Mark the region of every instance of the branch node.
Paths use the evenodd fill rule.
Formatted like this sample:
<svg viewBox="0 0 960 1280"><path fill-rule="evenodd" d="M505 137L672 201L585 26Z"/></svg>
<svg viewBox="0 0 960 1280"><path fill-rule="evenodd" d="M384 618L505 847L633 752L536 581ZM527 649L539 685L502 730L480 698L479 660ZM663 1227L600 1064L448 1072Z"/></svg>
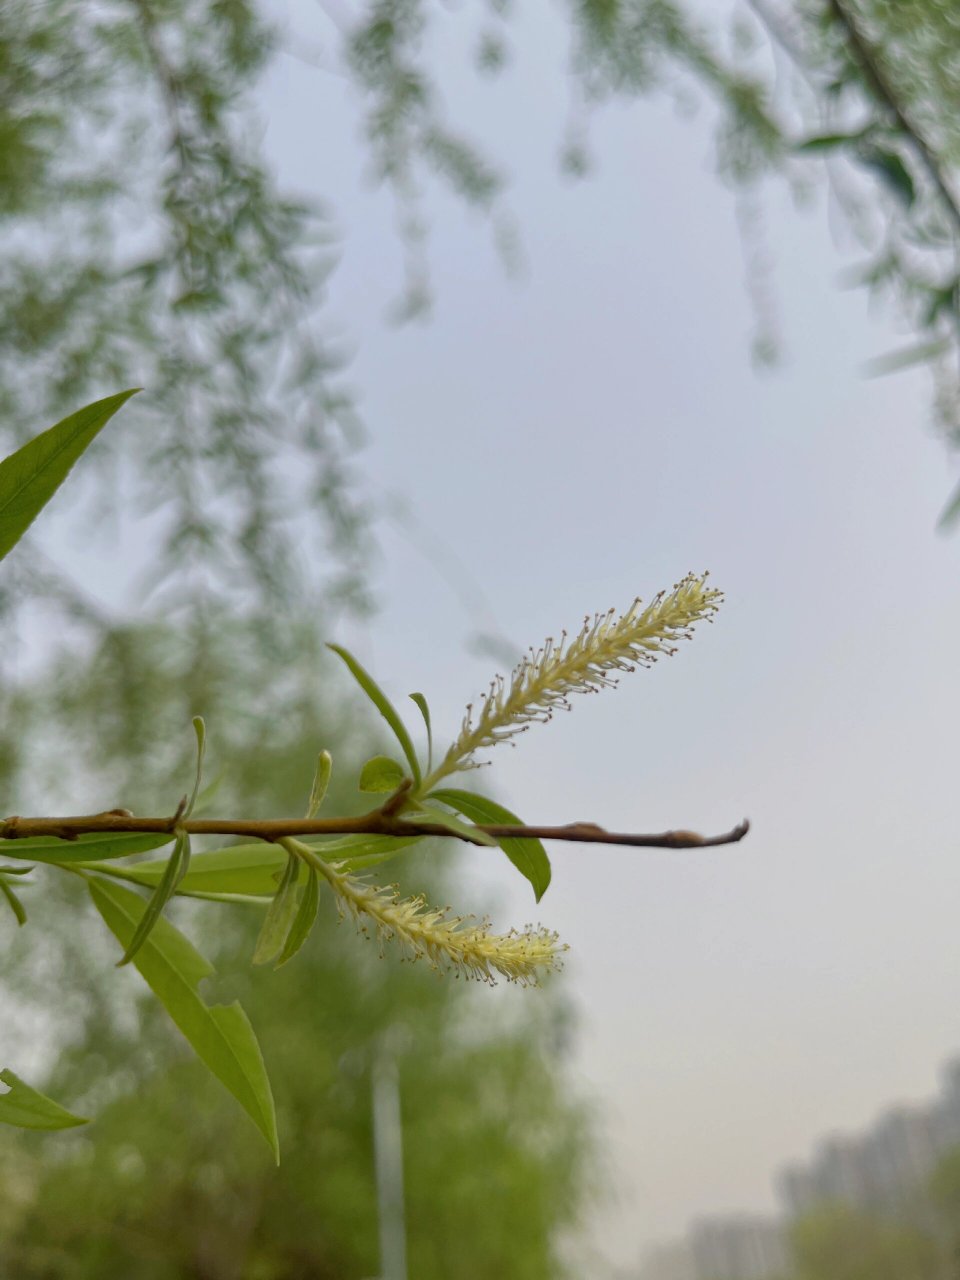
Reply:
<svg viewBox="0 0 960 1280"><path fill-rule="evenodd" d="M181 799L173 816L169 819L167 829L172 832L176 830L186 810L188 802L188 798L185 793Z"/></svg>

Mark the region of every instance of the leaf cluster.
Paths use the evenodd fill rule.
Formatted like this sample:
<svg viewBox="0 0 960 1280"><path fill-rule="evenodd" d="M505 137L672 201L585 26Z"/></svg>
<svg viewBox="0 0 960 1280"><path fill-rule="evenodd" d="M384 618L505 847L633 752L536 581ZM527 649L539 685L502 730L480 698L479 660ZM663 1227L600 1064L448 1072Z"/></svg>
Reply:
<svg viewBox="0 0 960 1280"><path fill-rule="evenodd" d="M320 751L307 806L307 823L326 838L310 841L250 824L260 842L192 854L193 810L210 799L202 787L206 734L203 718L193 717L197 748L193 786L169 818L137 827L133 813L121 807L87 819L40 820L36 836L14 816L0 827L4 851L31 867L0 867L0 885L19 926L27 922L23 903L8 882L41 864L81 877L99 914L122 946L121 967L132 962L200 1059L237 1099L279 1158L274 1103L256 1037L239 1004L209 1005L198 988L213 969L164 913L174 896L267 906L252 960L283 966L301 950L316 922L322 884L331 889L338 907L383 941L396 940L411 958L491 982L497 974L525 985L556 966L561 951L556 934L539 927L495 935L488 920L479 922L430 907L421 895L409 897L369 882L365 873L433 835L502 848L541 898L550 881L550 865L540 840L521 831L491 833L500 824L519 825L515 815L482 795L439 784L458 771L476 767L475 752L493 746L566 705L569 695L611 685L611 674L651 662L716 608L717 592L706 589L703 578L689 577L642 609L639 601L621 618L598 614L569 645L548 643L519 664L508 685L496 679L474 726L469 709L462 732L438 764L433 765L433 726L424 694L410 694L426 730L427 758L424 764L400 713L366 669L342 646L330 646L392 731L404 761L377 754L360 769L359 791L387 796L379 807L356 819L324 824L315 817L327 794L334 763L328 750ZM0 560L17 544L84 450L132 393L127 391L72 414L0 463ZM49 1123L77 1123L75 1118L35 1095L31 1105L43 1109ZM159 861L127 863L125 859L171 843L172 853ZM147 899L117 881L150 890ZM213 830L244 830L243 824L214 826ZM5 1119L20 1114L12 1097Z"/></svg>

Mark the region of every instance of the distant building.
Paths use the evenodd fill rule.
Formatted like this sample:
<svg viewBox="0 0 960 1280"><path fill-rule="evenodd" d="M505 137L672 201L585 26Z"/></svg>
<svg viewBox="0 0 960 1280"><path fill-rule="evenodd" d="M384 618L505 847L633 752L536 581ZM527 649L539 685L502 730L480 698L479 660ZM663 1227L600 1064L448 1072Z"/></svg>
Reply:
<svg viewBox="0 0 960 1280"><path fill-rule="evenodd" d="M776 1180L779 1197L788 1218L801 1216L820 1204L839 1201L864 1210L882 1212L906 1203L927 1179L941 1157L953 1147L960 1145L960 1058L946 1065L940 1094L929 1104L896 1107L883 1114L866 1133L856 1136L832 1136L820 1143L809 1165L793 1164L781 1170Z"/></svg>
<svg viewBox="0 0 960 1280"><path fill-rule="evenodd" d="M783 1229L776 1220L756 1215L733 1215L696 1221L684 1240L662 1248L649 1255L639 1271L638 1280L778 1280L787 1273L787 1259Z"/></svg>
<svg viewBox="0 0 960 1280"><path fill-rule="evenodd" d="M691 1247L686 1239L657 1249L648 1255L641 1266L636 1280L699 1280L695 1268L695 1263Z"/></svg>
<svg viewBox="0 0 960 1280"><path fill-rule="evenodd" d="M939 1094L930 1103L890 1108L865 1132L858 1135L831 1135L818 1144L809 1163L796 1162L781 1169L775 1180L786 1223L822 1205L839 1202L869 1212L884 1213L908 1204L947 1152L960 1146L960 1061L959 1057L945 1065ZM752 1215L733 1215L695 1221L684 1240L650 1254L638 1275L638 1280L779 1280L790 1272L785 1227L774 1218Z"/></svg>
<svg viewBox="0 0 960 1280"><path fill-rule="evenodd" d="M787 1271L787 1255L783 1230L779 1223L767 1217L754 1215L738 1215L697 1221L691 1229L690 1239L695 1265L695 1280L772 1280Z"/></svg>

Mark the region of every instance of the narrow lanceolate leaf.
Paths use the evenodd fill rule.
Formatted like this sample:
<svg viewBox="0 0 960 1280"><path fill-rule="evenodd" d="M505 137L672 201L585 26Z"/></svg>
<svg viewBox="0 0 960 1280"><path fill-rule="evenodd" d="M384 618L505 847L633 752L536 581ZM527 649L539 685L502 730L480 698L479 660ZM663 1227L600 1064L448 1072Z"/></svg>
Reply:
<svg viewBox="0 0 960 1280"><path fill-rule="evenodd" d="M39 512L55 493L75 463L110 418L139 389L131 389L96 402L76 412L34 438L16 452L0 462L0 559L4 558L23 535Z"/></svg>
<svg viewBox="0 0 960 1280"><path fill-rule="evenodd" d="M191 796L184 812L184 818L188 817L192 814L200 792L205 751L205 743L206 735L203 717L197 716L192 721L197 740L197 760L195 780Z"/></svg>
<svg viewBox="0 0 960 1280"><path fill-rule="evenodd" d="M424 695L418 691L409 695L420 711L425 724L428 744L428 759L427 768L428 774L432 769L433 750L431 717L428 704Z"/></svg>
<svg viewBox="0 0 960 1280"><path fill-rule="evenodd" d="M308 819L315 817L322 805L325 798L332 772L332 757L329 751L323 750L319 754L306 814Z"/></svg>
<svg viewBox="0 0 960 1280"><path fill-rule="evenodd" d="M24 1129L55 1130L79 1126L88 1123L87 1119L76 1116L51 1099L29 1086L11 1070L5 1069L0 1072L0 1080L9 1090L0 1096L0 1122Z"/></svg>
<svg viewBox="0 0 960 1280"><path fill-rule="evenodd" d="M65 840L52 837L37 837L9 840L0 839L0 856L42 863L62 864L121 858L130 855L154 850L174 840L174 832L151 834L122 833L105 835L95 834L84 835L75 840Z"/></svg>
<svg viewBox="0 0 960 1280"><path fill-rule="evenodd" d="M436 828L438 836L448 833L478 845L496 847L498 843L496 839L475 827L466 823L446 812L428 807L424 809L405 812L403 818L421 825L426 824Z"/></svg>
<svg viewBox="0 0 960 1280"><path fill-rule="evenodd" d="M541 842L537 839L524 837L500 839L499 844L510 860L532 885L537 902L541 899L551 880L551 865ZM457 789L446 788L431 792L431 798L441 801L473 821L490 824L521 824L519 818L504 807L485 797Z"/></svg>
<svg viewBox="0 0 960 1280"><path fill-rule="evenodd" d="M241 897L260 898L273 897L277 888L277 876L282 870L287 858L285 851L275 844L259 841L193 854L188 871L176 889L179 895L226 894ZM387 861L422 841L423 837L403 837L352 835L309 845L318 855L350 871L361 870ZM153 888L160 883L168 867L168 860L157 860L120 868L108 863L81 863L82 868Z"/></svg>
<svg viewBox="0 0 960 1280"><path fill-rule="evenodd" d="M350 653L341 646L331 644L327 647L340 657L363 690L374 704L387 722L397 739L408 762L415 784L419 786L421 779L421 773L418 759L408 732L397 712L386 696L370 675Z"/></svg>
<svg viewBox="0 0 960 1280"><path fill-rule="evenodd" d="M277 888L277 874L282 871L287 855L279 846L261 841L193 854L190 866L177 888L178 894L219 893L255 897L273 897ZM168 860L163 859L117 868L108 863L83 863L84 869L99 872L152 888L158 886L169 866Z"/></svg>
<svg viewBox="0 0 960 1280"><path fill-rule="evenodd" d="M941 530L946 530L952 527L960 517L960 487L958 487L951 496L950 500L938 520L938 528Z"/></svg>
<svg viewBox="0 0 960 1280"><path fill-rule="evenodd" d="M863 140L864 130L850 133L828 133L811 136L801 140L795 144L795 150L800 153L820 153L834 150L853 144L859 143Z"/></svg>
<svg viewBox="0 0 960 1280"><path fill-rule="evenodd" d="M133 963L205 1065L237 1099L263 1135L279 1162L279 1152L274 1104L260 1049L251 1025L239 1004L208 1006L198 992L199 983L214 972L211 966L167 919L159 919ZM136 894L108 881L90 878L87 885L98 910L123 947L128 948L146 907Z"/></svg>
<svg viewBox="0 0 960 1280"><path fill-rule="evenodd" d="M18 923L21 927L27 923L27 916L26 911L19 897L4 878L0 877L0 892L6 900Z"/></svg>
<svg viewBox="0 0 960 1280"><path fill-rule="evenodd" d="M314 867L307 867L307 879L303 889L298 910L283 947L277 959L277 968L287 963L300 949L309 935L315 923L319 905L319 875Z"/></svg>
<svg viewBox="0 0 960 1280"><path fill-rule="evenodd" d="M279 886L266 913L253 955L253 963L259 965L267 963L277 957L283 948L296 916L298 904L298 882L302 862L294 855L289 853Z"/></svg>
<svg viewBox="0 0 960 1280"><path fill-rule="evenodd" d="M402 837L357 835L345 837L335 842L330 841L314 846L316 852L327 861L334 862L342 870L351 872L370 868L390 860L411 847L421 843L425 837L421 836Z"/></svg>
<svg viewBox="0 0 960 1280"><path fill-rule="evenodd" d="M404 779L404 772L401 765L388 757L377 756L366 761L361 770L358 786L359 790L366 793L393 793Z"/></svg>
<svg viewBox="0 0 960 1280"><path fill-rule="evenodd" d="M129 944L117 967L125 965L134 958L159 920L165 907L188 870L190 858L190 836L183 830L177 836L175 845L161 880L147 904Z"/></svg>

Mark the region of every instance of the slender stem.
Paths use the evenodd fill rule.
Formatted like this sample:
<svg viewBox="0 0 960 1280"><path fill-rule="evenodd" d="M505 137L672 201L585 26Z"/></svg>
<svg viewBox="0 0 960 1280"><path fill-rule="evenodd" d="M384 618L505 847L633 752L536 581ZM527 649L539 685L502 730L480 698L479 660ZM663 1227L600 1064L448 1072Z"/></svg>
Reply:
<svg viewBox="0 0 960 1280"><path fill-rule="evenodd" d="M398 837L425 836L469 840L469 836L442 830L434 824L408 819L390 810L387 805L356 817L258 820L196 819L183 820L178 817L135 817L123 811L107 812L92 815L52 818L14 816L0 822L0 841L44 837L75 841L80 835L172 833L175 826L193 835L229 835L274 842L294 837L360 834ZM746 820L721 835L705 836L685 829L653 834L611 832L593 823L580 822L563 825L476 824L478 830L498 840L527 838L641 847L692 848L736 843L746 835L750 825Z"/></svg>

